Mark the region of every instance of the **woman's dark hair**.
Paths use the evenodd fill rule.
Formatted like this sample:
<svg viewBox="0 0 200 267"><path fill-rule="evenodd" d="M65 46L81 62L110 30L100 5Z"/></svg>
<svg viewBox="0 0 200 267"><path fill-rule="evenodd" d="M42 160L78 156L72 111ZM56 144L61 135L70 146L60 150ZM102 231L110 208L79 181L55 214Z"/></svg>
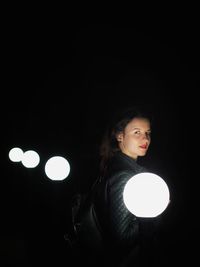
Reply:
<svg viewBox="0 0 200 267"><path fill-rule="evenodd" d="M135 118L144 118L149 120L151 125L152 125L152 117L150 113L150 112L143 108L139 107L130 107L125 109L117 111L116 113L111 120L104 134L100 147L100 172L102 176L106 173L107 167L111 159L116 152L120 151L116 137L116 135L124 130L128 123L134 119Z"/></svg>

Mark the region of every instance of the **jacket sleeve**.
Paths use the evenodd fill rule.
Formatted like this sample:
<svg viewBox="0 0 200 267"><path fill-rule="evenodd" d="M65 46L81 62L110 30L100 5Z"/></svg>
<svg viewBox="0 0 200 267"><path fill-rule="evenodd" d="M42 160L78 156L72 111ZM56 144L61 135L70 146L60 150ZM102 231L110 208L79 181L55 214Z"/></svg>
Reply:
<svg viewBox="0 0 200 267"><path fill-rule="evenodd" d="M132 245L137 242L139 233L139 220L131 213L129 211L126 207L123 200L123 192L127 181L133 176L129 173L125 172L120 172L109 179L107 186L107 197L109 220L109 225L110 231L113 237L116 241L116 243L120 243L122 245Z"/></svg>

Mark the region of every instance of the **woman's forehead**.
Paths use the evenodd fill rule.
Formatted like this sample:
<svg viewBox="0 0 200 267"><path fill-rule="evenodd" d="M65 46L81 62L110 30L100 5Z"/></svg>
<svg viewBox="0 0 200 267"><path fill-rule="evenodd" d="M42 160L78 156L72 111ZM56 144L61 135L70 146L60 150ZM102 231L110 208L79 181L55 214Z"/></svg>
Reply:
<svg viewBox="0 0 200 267"><path fill-rule="evenodd" d="M150 129L150 121L146 118L136 118L132 119L127 125L126 128L128 129L132 128L130 129L136 128L148 130Z"/></svg>

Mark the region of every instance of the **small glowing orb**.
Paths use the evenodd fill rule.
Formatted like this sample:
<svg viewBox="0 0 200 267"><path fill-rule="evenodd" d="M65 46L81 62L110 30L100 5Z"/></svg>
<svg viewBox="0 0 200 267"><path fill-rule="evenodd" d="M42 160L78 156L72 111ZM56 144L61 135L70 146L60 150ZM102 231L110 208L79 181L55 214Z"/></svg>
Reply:
<svg viewBox="0 0 200 267"><path fill-rule="evenodd" d="M23 154L23 150L17 147L12 148L9 152L9 159L14 162L20 162L22 160Z"/></svg>
<svg viewBox="0 0 200 267"><path fill-rule="evenodd" d="M58 156L54 156L47 161L45 165L45 172L48 178L49 178L52 180L63 180L69 175L70 171L70 167L69 163L64 157Z"/></svg>
<svg viewBox="0 0 200 267"><path fill-rule="evenodd" d="M128 210L133 214L138 217L155 217L161 214L167 207L169 203L170 196L168 187L165 181L159 176L155 174L147 172L143 172L145 173L140 173L135 175L131 178L127 182L124 189L123 196L124 202Z"/></svg>
<svg viewBox="0 0 200 267"><path fill-rule="evenodd" d="M32 150L30 150L26 151L23 155L22 160L22 164L27 168L34 168L38 165L40 161L40 157L39 157L38 153Z"/></svg>

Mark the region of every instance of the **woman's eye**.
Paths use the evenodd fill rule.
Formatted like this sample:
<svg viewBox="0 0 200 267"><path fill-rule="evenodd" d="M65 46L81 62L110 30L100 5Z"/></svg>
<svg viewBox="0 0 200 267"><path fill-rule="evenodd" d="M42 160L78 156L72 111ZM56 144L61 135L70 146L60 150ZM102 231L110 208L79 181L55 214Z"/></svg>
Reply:
<svg viewBox="0 0 200 267"><path fill-rule="evenodd" d="M135 134L138 135L140 134L140 131L136 131Z"/></svg>

